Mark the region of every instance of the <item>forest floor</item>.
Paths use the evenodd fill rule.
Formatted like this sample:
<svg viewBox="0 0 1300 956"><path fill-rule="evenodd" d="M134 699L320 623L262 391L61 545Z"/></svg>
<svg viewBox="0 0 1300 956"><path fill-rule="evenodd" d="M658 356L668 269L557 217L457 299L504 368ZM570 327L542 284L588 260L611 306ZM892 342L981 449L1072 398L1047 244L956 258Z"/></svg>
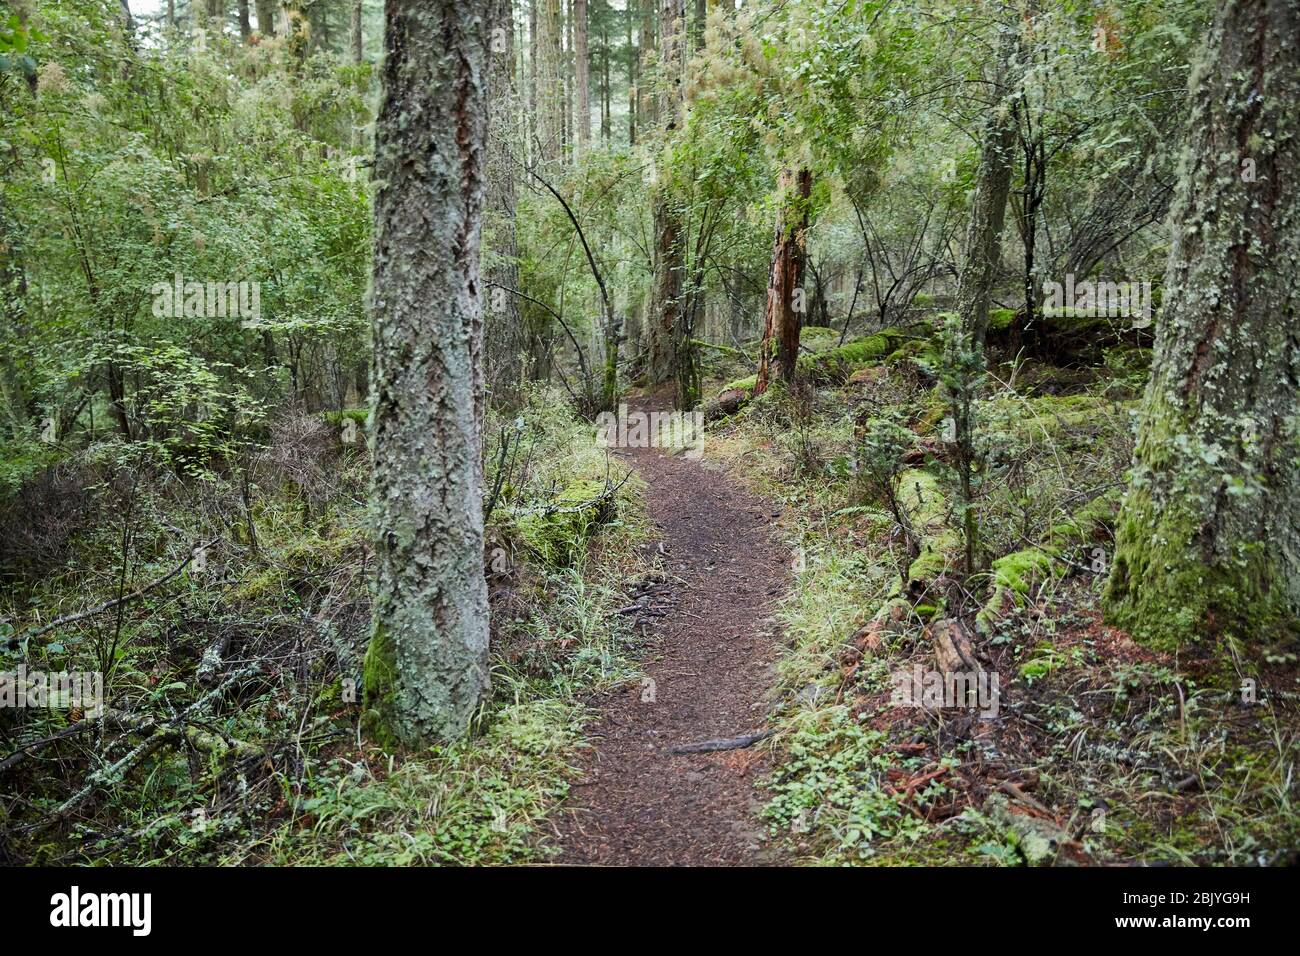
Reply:
<svg viewBox="0 0 1300 956"><path fill-rule="evenodd" d="M779 651L771 617L790 577L783 550L770 540L781 508L748 492L705 463L669 449L647 448L621 452L646 480L645 505L662 538L646 546L658 551L667 571L658 585L639 597L641 620L648 620L642 680L597 701L599 715L587 735L595 742L581 761L568 811L555 822L561 863L599 865L749 865L779 863L780 854L766 845L756 784L770 768L769 750L764 745L702 753L673 753L673 748L761 732L772 704L773 663Z"/></svg>

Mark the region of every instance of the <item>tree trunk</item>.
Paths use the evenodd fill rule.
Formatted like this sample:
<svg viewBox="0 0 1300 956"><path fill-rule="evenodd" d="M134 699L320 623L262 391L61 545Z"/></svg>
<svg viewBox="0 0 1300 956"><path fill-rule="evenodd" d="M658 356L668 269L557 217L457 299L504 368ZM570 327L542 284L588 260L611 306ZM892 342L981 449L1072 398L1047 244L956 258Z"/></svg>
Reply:
<svg viewBox="0 0 1300 956"><path fill-rule="evenodd" d="M483 568L483 519L478 342L480 335L479 243L488 106L487 79L492 0L387 0L382 100L376 124L373 300L375 390L372 401L376 573L372 637L365 668L367 726L383 742L419 747L462 735L488 687L488 604Z"/></svg>
<svg viewBox="0 0 1300 956"><path fill-rule="evenodd" d="M304 14L302 0L281 0L279 33L286 38L286 46L293 64L297 67L301 67L310 49L310 28L308 19Z"/></svg>
<svg viewBox="0 0 1300 956"><path fill-rule="evenodd" d="M494 20L501 42L492 49L490 86L491 90L487 185L487 209L493 248L485 296L490 305L487 311L487 342L491 344L486 353L487 378L493 394L500 404L510 404L522 383L521 355L526 347L522 316L516 291L520 288L516 212L515 152L517 148L515 129L518 113L514 74L513 0L493 0Z"/></svg>
<svg viewBox="0 0 1300 956"><path fill-rule="evenodd" d="M1200 65L1194 69L1187 149L1172 219L1175 227L1157 330L1152 372L1141 410L1131 487L1121 513L1113 571L1106 595L1109 618L1149 643L1171 646L1192 639L1228 636L1259 646L1300 612L1300 344L1296 278L1300 270L1300 77L1300 6L1293 0L1224 0L1210 32Z"/></svg>
<svg viewBox="0 0 1300 956"><path fill-rule="evenodd" d="M357 65L363 61L364 55L363 14L363 5L362 0L353 0L350 18L349 44L352 64Z"/></svg>
<svg viewBox="0 0 1300 956"><path fill-rule="evenodd" d="M811 170L800 169L796 177L788 169L782 171L780 182L781 204L776 223L767 295L764 330L754 394L761 394L778 377L788 385L794 382L799 349L803 309L800 301L806 260L806 245L812 178Z"/></svg>
<svg viewBox="0 0 1300 956"><path fill-rule="evenodd" d="M975 347L982 350L987 330L993 288L999 273L1001 243L1012 172L1012 156L1017 130L1014 113L1004 101L1007 95L1011 61L1015 48L1014 34L1008 34L999 56L994 84L996 106L985 128L968 233L965 258L958 286L958 311Z"/></svg>
<svg viewBox="0 0 1300 956"><path fill-rule="evenodd" d="M602 27L602 71L601 94L601 139L607 146L612 135L611 116L611 46L607 27Z"/></svg>
<svg viewBox="0 0 1300 956"><path fill-rule="evenodd" d="M249 0L239 0L238 5L238 20L241 39L247 44L252 34Z"/></svg>
<svg viewBox="0 0 1300 956"><path fill-rule="evenodd" d="M637 108L638 104L637 85L639 81L639 66L641 55L639 46L634 46L633 32L635 5L638 0L628 0L625 11L626 45L629 52L627 60L628 106L628 146L635 146L637 137Z"/></svg>
<svg viewBox="0 0 1300 956"><path fill-rule="evenodd" d="M656 47L655 18L655 0L640 0L641 16L638 47L638 105L637 109L638 123L642 129L652 127L656 121L656 105L651 85L647 80L647 65L651 53Z"/></svg>
<svg viewBox="0 0 1300 956"><path fill-rule="evenodd" d="M562 149L564 130L564 86L560 72L562 56L562 29L560 0L534 0L538 6L537 31L534 44L534 55L536 62L536 134L539 152L539 162L543 167L559 159Z"/></svg>
<svg viewBox="0 0 1300 956"><path fill-rule="evenodd" d="M579 155L587 149L591 136L590 97L590 75L588 53L588 9L587 0L572 0L576 96L576 139Z"/></svg>
<svg viewBox="0 0 1300 956"><path fill-rule="evenodd" d="M255 0L255 10L258 28L257 32L264 37L272 37L276 35L275 23L276 17L276 5L275 0Z"/></svg>
<svg viewBox="0 0 1300 956"><path fill-rule="evenodd" d="M652 316L649 326L649 377L652 384L659 384L676 376L682 301L684 262L684 240L679 209L666 170L662 170L654 199L655 259L652 292ZM658 114L663 120L667 138L681 125L683 83L685 66L685 0L661 0L662 50ZM668 159L666 148L660 157L661 164Z"/></svg>
<svg viewBox="0 0 1300 956"><path fill-rule="evenodd" d="M204 0L204 26L214 30L219 34L224 23L226 10L226 0Z"/></svg>
<svg viewBox="0 0 1300 956"><path fill-rule="evenodd" d="M27 283L22 244L23 230L11 216L6 196L0 191L0 318L4 319L0 331L0 393L15 436L21 434L28 421L29 390L26 376L20 373L18 362L21 356L27 366L31 356L23 350L30 337L26 313Z"/></svg>

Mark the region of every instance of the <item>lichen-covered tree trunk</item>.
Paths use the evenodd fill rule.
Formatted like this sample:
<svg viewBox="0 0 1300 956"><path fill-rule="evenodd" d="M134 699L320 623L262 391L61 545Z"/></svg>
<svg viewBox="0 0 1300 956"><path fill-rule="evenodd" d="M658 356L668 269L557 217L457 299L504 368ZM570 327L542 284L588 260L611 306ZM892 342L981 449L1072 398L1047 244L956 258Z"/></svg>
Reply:
<svg viewBox="0 0 1300 956"><path fill-rule="evenodd" d="M802 304L795 300L802 295L802 285L806 262L806 234L808 230L812 172L802 168L796 175L787 169L782 171L779 183L781 198L775 229L765 314L765 322L754 394L762 394L776 378L792 385L796 371L802 323Z"/></svg>
<svg viewBox="0 0 1300 956"><path fill-rule="evenodd" d="M1294 621L1300 606L1300 351L1297 287L1300 264L1300 4L1295 0L1224 0L1209 35L1201 62L1193 69L1188 141L1173 215L1174 231L1150 379L1141 410L1131 487L1121 513L1116 555L1106 596L1109 618L1148 642L1167 646L1198 638L1233 637L1260 643L1275 626Z"/></svg>
<svg viewBox="0 0 1300 956"><path fill-rule="evenodd" d="M678 369L677 353L679 345L684 274L684 238L680 210L666 173L655 187L653 216L656 242L651 317L648 329L649 352L648 371L651 384L659 384L675 377ZM661 50L657 115L662 122L665 139L669 139L682 127L684 106L683 91L686 57L685 0L660 0Z"/></svg>
<svg viewBox="0 0 1300 956"><path fill-rule="evenodd" d="M487 276L487 350L485 355L488 384L497 398L508 405L523 383L522 355L528 347L518 296L514 293L520 288L517 232L516 171L520 144L516 131L518 116L518 98L514 75L513 0L493 0L495 26L502 42L492 50L487 189L487 209L492 253Z"/></svg>
<svg viewBox="0 0 1300 956"><path fill-rule="evenodd" d="M1012 174L1013 153L1017 132L1015 115L1006 100L1015 40L1013 35L1008 34L1001 47L994 80L995 105L984 131L963 264L958 286L958 312L974 346L982 350L986 336L993 289L999 273L1001 244Z"/></svg>
<svg viewBox="0 0 1300 956"><path fill-rule="evenodd" d="M377 571L372 637L365 668L366 726L380 741L418 747L463 733L488 686L488 605L484 573L479 374L476 369L480 335L479 243L487 114L488 43L492 0L387 0L383 92L376 128L375 167L375 244L372 295L374 327L374 388L372 403L374 545Z"/></svg>

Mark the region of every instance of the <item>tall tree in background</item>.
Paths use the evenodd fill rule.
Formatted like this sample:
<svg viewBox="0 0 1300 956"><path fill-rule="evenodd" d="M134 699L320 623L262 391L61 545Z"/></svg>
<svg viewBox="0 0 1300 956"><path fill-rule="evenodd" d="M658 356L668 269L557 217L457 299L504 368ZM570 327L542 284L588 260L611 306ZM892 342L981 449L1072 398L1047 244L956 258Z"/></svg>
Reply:
<svg viewBox="0 0 1300 956"><path fill-rule="evenodd" d="M533 54L536 66L536 102L535 119L540 163L546 165L558 160L562 152L564 132L564 83L561 75L563 27L561 13L561 0L533 0L537 10L536 32L533 38Z"/></svg>
<svg viewBox="0 0 1300 956"><path fill-rule="evenodd" d="M365 668L366 724L380 740L416 747L462 734L488 687L488 603L483 567L483 525L479 374L480 299L479 252L492 0L387 0L382 100L376 126L373 300L375 383L372 406L374 541L377 574L372 637Z"/></svg>
<svg viewBox="0 0 1300 956"><path fill-rule="evenodd" d="M273 37L276 33L276 0L255 0L255 10L257 22L257 32L264 37Z"/></svg>
<svg viewBox="0 0 1300 956"><path fill-rule="evenodd" d="M241 39L246 43L250 38L252 33L249 0L239 0L238 5L238 20Z"/></svg>
<svg viewBox="0 0 1300 956"><path fill-rule="evenodd" d="M1008 100L1011 85L1012 63L1016 48L1015 34L1009 31L1004 37L994 69L992 107L984 131L963 263L958 285L958 309L963 326L975 347L982 348L986 336L993 289L998 277L1002 237L1008 198L1010 191L1017 126L1015 115Z"/></svg>
<svg viewBox="0 0 1300 956"><path fill-rule="evenodd" d="M576 142L579 155L587 149L591 138L590 79L588 39L589 28L587 0L573 0L572 6L573 24L576 97Z"/></svg>
<svg viewBox="0 0 1300 956"><path fill-rule="evenodd" d="M640 49L634 42L633 38L636 4L645 0L626 0L625 15L627 59L628 111L628 146L635 146L637 141L638 109L638 97L637 86L639 82Z"/></svg>
<svg viewBox="0 0 1300 956"><path fill-rule="evenodd" d="M802 286L806 262L806 235L808 227L812 179L811 170L803 169L795 175L788 170L782 170L779 189L780 195L767 293L764 330L754 393L761 394L777 377L788 384L793 383L798 358L803 306L797 299L803 295Z"/></svg>
<svg viewBox="0 0 1300 956"><path fill-rule="evenodd" d="M676 132L682 125L686 43L685 0L660 0L661 55L658 82L658 117L662 122L665 142L661 159L661 178L655 189L653 218L655 234L654 278L648 330L649 353L647 366L650 380L655 385L676 376L678 340L682 325L680 318L685 267L681 215L667 170L667 152Z"/></svg>
<svg viewBox="0 0 1300 956"><path fill-rule="evenodd" d="M1110 618L1143 639L1168 644L1223 635L1260 642L1279 621L1300 611L1300 346L1297 283L1300 265L1300 4L1293 0L1224 0L1190 81L1192 109L1184 164L1173 214L1174 230L1150 379L1141 410L1132 484L1121 513L1114 565L1106 596Z"/></svg>
<svg viewBox="0 0 1300 956"><path fill-rule="evenodd" d="M349 38L350 57L353 64L360 64L364 57L363 12L363 0L353 0L350 13Z"/></svg>
<svg viewBox="0 0 1300 956"><path fill-rule="evenodd" d="M527 345L519 302L515 292L520 288L516 212L516 195L518 95L515 80L515 41L513 25L513 0L493 0L494 23L491 53L491 88L489 138L487 158L486 206L492 246L492 254L487 274L487 340L493 344L487 355L487 380L493 394L501 404L509 404L522 380L521 357Z"/></svg>

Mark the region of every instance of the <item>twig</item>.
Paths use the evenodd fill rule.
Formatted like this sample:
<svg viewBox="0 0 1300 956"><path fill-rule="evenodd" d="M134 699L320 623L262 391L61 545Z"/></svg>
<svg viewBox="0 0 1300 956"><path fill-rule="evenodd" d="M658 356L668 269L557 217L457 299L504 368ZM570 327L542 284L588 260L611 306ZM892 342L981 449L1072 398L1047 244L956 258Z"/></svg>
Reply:
<svg viewBox="0 0 1300 956"><path fill-rule="evenodd" d="M39 637L55 629L91 617L140 597L177 576L191 563L196 552L213 545L221 539L215 539L194 547L189 550L185 559L172 571L129 594L108 601L86 610L61 617L41 627L26 631L19 635L9 637L6 642L8 647L15 647L24 641Z"/></svg>
<svg viewBox="0 0 1300 956"><path fill-rule="evenodd" d="M674 755L726 751L746 748L774 735L774 729L732 738L715 739L694 743L675 746L669 749L669 753Z"/></svg>

